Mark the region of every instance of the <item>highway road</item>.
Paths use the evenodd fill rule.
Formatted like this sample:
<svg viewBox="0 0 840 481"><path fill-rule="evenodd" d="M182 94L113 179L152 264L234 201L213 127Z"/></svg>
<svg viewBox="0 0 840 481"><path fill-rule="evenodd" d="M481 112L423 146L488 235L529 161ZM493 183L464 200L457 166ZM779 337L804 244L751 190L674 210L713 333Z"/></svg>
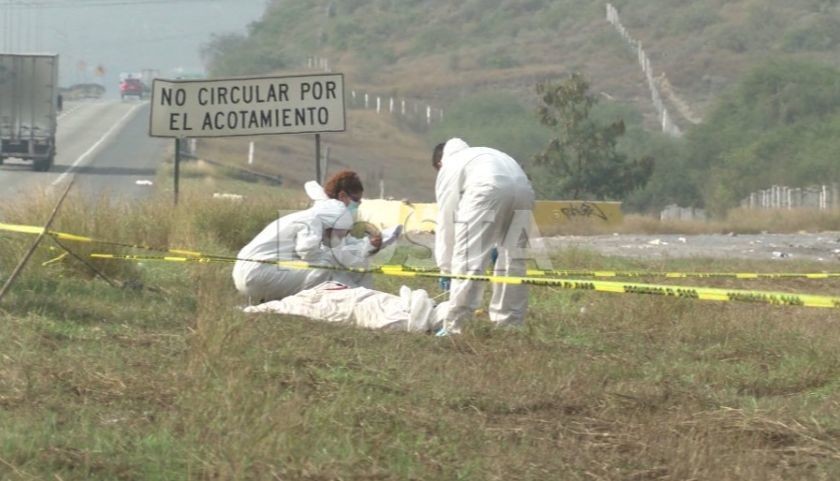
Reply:
<svg viewBox="0 0 840 481"><path fill-rule="evenodd" d="M5 203L60 188L66 184L72 175L77 175L75 189L94 199L104 195L115 200L135 200L150 194L155 187L146 181L154 181L156 169L165 155L168 142L164 139L156 139L148 137L149 106L147 102L126 102L107 100L66 103L64 112L59 116L57 138L57 154L55 164L49 172L33 172L31 164L13 159L8 160L0 168L0 197Z"/></svg>

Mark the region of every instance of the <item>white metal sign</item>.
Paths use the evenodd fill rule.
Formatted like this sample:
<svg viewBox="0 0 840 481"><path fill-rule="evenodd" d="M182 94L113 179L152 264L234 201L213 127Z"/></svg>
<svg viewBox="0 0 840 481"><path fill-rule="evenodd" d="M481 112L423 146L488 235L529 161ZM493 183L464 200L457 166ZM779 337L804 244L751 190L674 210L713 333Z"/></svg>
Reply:
<svg viewBox="0 0 840 481"><path fill-rule="evenodd" d="M345 131L345 114L343 74L323 74L319 75L201 80L154 80L151 104L150 135L154 137L187 138L241 136L302 133L336 132Z"/></svg>

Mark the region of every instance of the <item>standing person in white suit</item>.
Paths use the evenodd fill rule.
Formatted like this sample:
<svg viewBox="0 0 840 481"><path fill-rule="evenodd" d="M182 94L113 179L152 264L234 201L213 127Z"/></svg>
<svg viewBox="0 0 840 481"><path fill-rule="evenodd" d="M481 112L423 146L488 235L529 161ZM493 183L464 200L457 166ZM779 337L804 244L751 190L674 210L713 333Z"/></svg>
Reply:
<svg viewBox="0 0 840 481"><path fill-rule="evenodd" d="M442 273L484 275L494 246L499 250L495 266L495 275L525 276L527 260L516 255L527 246L528 240L521 228L510 229L516 213L528 215L533 211L535 196L529 180L517 162L501 151L482 147L469 147L462 139L454 138L435 147L432 160L434 168L438 171L436 183L436 197L439 211L436 225L435 255L437 264ZM463 322L480 306L484 288L484 282L452 279L450 293L450 308L440 335L459 333ZM528 299L526 285L494 284L489 312L490 320L499 325L521 325L524 321Z"/></svg>

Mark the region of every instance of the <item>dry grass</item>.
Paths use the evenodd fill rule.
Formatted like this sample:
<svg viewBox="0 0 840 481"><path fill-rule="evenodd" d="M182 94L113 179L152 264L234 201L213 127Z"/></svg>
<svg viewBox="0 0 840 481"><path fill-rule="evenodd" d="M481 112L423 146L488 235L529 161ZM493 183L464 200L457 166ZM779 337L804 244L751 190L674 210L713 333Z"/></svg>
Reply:
<svg viewBox="0 0 840 481"><path fill-rule="evenodd" d="M385 193L387 197L408 198L414 201L432 200L434 196L434 185L435 173L430 164L432 145L428 145L421 135L414 134L395 123L391 115L384 112L378 115L373 111L347 110L347 131L343 133L327 134L322 135L322 149L330 148L330 162L327 175L348 168L357 171L365 184L367 197L379 198L379 180L381 175L385 182ZM314 135L284 136L201 141L199 154L206 158L239 166L247 165L248 142L255 140L255 153L254 170L283 177L285 187L298 188L305 182L315 178L315 146Z"/></svg>
<svg viewBox="0 0 840 481"><path fill-rule="evenodd" d="M528 326L520 331L495 330L483 319L475 319L463 336L452 338L364 331L278 316L247 317L233 307L243 301L233 292L228 266L145 263L112 271L115 276L130 275L159 290L114 289L91 279L69 259L58 265L29 268L0 312L0 480L243 479L398 479L741 480L836 479L840 474L840 362L837 312L561 291L534 287ZM266 217L278 204L271 197L249 199L235 207L222 207L197 189L204 180L194 177L178 210L169 208L167 197L88 220L89 207L73 201L59 219L59 225L72 231L226 252L251 234L258 222L240 213ZM628 262L578 251L558 253L565 266L629 266ZM836 292L840 282L789 281L780 285L761 280L756 287ZM378 288L394 292L400 279L377 278ZM42 217L40 212L16 214L15 221L25 222ZM687 261L673 268L690 271L702 261ZM1 265L5 273L12 257L4 254ZM432 280L415 285L436 291ZM743 262L745 269L759 270L764 266Z"/></svg>
<svg viewBox="0 0 840 481"><path fill-rule="evenodd" d="M678 220L662 221L651 216L635 214L626 214L621 224L607 225L584 221L578 222L566 222L558 226L555 232L543 232L548 235L600 235L616 233L627 234L685 234L689 235L710 234L755 234L767 232L774 233L823 232L840 230L840 210L821 211L816 209L772 210L757 210L735 209L730 212L725 220L698 221Z"/></svg>

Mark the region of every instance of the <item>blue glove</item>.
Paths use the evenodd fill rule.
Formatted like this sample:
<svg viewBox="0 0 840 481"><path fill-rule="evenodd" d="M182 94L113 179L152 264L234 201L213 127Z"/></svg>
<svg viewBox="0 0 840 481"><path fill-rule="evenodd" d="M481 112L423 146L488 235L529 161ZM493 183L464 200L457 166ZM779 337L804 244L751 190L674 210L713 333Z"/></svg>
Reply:
<svg viewBox="0 0 840 481"><path fill-rule="evenodd" d="M439 287L442 291L447 292L450 290L451 283L451 279L447 277L440 277L439 280Z"/></svg>

